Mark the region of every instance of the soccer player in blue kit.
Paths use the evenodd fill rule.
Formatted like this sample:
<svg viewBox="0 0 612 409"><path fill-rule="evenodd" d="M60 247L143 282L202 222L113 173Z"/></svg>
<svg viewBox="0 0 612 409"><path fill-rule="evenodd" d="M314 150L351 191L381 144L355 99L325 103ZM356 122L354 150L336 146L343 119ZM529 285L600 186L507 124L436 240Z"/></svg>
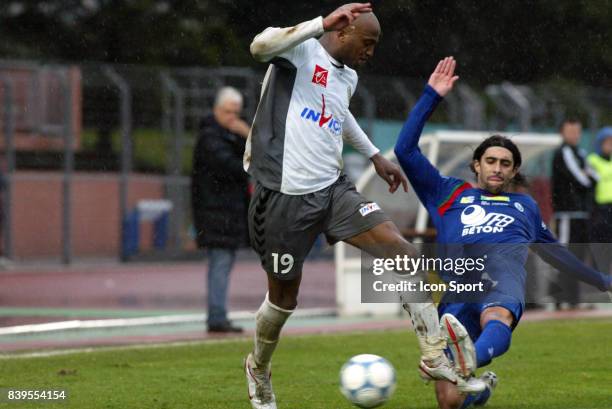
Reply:
<svg viewBox="0 0 612 409"><path fill-rule="evenodd" d="M411 112L401 131L395 147L396 156L419 198L426 208L437 231L437 240L445 252L456 254L460 247L465 255L487 255L486 272L476 279L488 282L486 290L468 299L447 293L438 307L441 325L446 334L449 351L458 370L465 375L473 374L477 367L488 365L492 359L505 353L510 347L512 332L520 320L524 309L526 272L524 267L529 247L550 264L565 273L571 274L603 291L611 291L612 285L611 278L586 266L556 240L543 222L536 202L527 194L509 192L510 185L519 172L522 159L520 151L510 139L499 135L494 135L486 139L475 149L470 167L476 177L475 187L463 180L441 175L420 151L418 141L426 121L446 94L451 91L458 78L455 74L456 61L451 56L440 61L430 78L423 94ZM438 403L441 409L456 409L485 404L497 382L495 374L487 371L481 378L489 385L485 391L475 394L463 394L449 381L437 380L435 386ZM461 276L448 272L441 272L442 279L469 282L475 277Z"/></svg>

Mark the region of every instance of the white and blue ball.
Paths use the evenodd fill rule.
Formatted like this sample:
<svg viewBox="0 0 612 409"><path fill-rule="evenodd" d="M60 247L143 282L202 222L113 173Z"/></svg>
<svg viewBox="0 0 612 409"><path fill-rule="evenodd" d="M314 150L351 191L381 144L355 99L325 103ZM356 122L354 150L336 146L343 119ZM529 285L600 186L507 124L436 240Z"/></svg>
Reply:
<svg viewBox="0 0 612 409"><path fill-rule="evenodd" d="M387 360L379 356L371 354L362 354L353 357L346 363L342 367L340 373L340 389L342 393L350 402L359 407L364 408L373 408L381 405L389 399L395 390L396 384L396 377L394 368Z"/></svg>

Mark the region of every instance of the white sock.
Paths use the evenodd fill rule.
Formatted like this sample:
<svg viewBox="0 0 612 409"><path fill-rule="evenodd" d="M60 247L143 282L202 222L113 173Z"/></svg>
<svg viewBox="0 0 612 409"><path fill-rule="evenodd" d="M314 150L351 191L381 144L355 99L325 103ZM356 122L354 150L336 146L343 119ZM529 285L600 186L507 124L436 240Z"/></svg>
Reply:
<svg viewBox="0 0 612 409"><path fill-rule="evenodd" d="M256 325L255 338L254 359L257 366L268 366L279 339L280 332L286 321L293 311L280 308L269 301L267 293L265 299L256 314Z"/></svg>
<svg viewBox="0 0 612 409"><path fill-rule="evenodd" d="M413 328L417 336L423 360L427 362L433 362L438 360L444 353L447 344L440 327L438 312L434 304L430 294L425 294L421 293L416 296L413 294L401 294L402 306L408 313L412 322ZM394 277L396 281L400 280L417 282L425 279L424 273L420 272L411 276L394 273ZM409 300L418 302L405 302Z"/></svg>
<svg viewBox="0 0 612 409"><path fill-rule="evenodd" d="M404 303L403 308L409 313L419 344L423 360L429 362L435 361L442 356L447 345L445 337L442 334L439 324L438 312L433 302L428 303Z"/></svg>

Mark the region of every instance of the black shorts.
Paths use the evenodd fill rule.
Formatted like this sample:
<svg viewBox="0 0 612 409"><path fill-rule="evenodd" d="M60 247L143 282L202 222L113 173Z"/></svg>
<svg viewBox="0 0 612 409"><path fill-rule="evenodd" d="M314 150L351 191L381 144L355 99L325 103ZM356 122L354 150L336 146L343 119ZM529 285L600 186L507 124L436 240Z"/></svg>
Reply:
<svg viewBox="0 0 612 409"><path fill-rule="evenodd" d="M263 267L266 272L282 280L290 280L300 276L303 263L319 234L324 233L330 244L345 240L371 229L379 224L390 220L377 204L366 199L359 193L345 175L341 175L338 180L329 186L316 192L302 195L289 195L269 189L257 182L249 208L249 227L250 241L253 248L259 255Z"/></svg>

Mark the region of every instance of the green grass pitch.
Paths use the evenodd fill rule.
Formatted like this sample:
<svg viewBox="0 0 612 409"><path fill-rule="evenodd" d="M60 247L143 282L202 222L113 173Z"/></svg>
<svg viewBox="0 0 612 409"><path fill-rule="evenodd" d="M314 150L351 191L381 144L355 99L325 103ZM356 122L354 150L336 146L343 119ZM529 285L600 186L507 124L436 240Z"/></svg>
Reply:
<svg viewBox="0 0 612 409"><path fill-rule="evenodd" d="M46 357L9 359L0 359L0 388L39 389L66 388L69 392L69 401L61 403L0 403L0 408L89 408L112 409L249 408L241 360L251 348L251 340L237 340L155 348L115 349ZM500 382L497 390L487 407L503 409L608 409L612 407L612 319L571 321L525 322L515 331L510 351L489 366L498 374ZM394 396L383 408L421 409L436 408L432 386L427 386L419 380L416 369L418 355L415 337L410 330L283 337L274 358L273 381L280 409L301 408L351 408L338 391L338 370L350 356L362 353L378 354L390 360L397 370L398 386Z"/></svg>

